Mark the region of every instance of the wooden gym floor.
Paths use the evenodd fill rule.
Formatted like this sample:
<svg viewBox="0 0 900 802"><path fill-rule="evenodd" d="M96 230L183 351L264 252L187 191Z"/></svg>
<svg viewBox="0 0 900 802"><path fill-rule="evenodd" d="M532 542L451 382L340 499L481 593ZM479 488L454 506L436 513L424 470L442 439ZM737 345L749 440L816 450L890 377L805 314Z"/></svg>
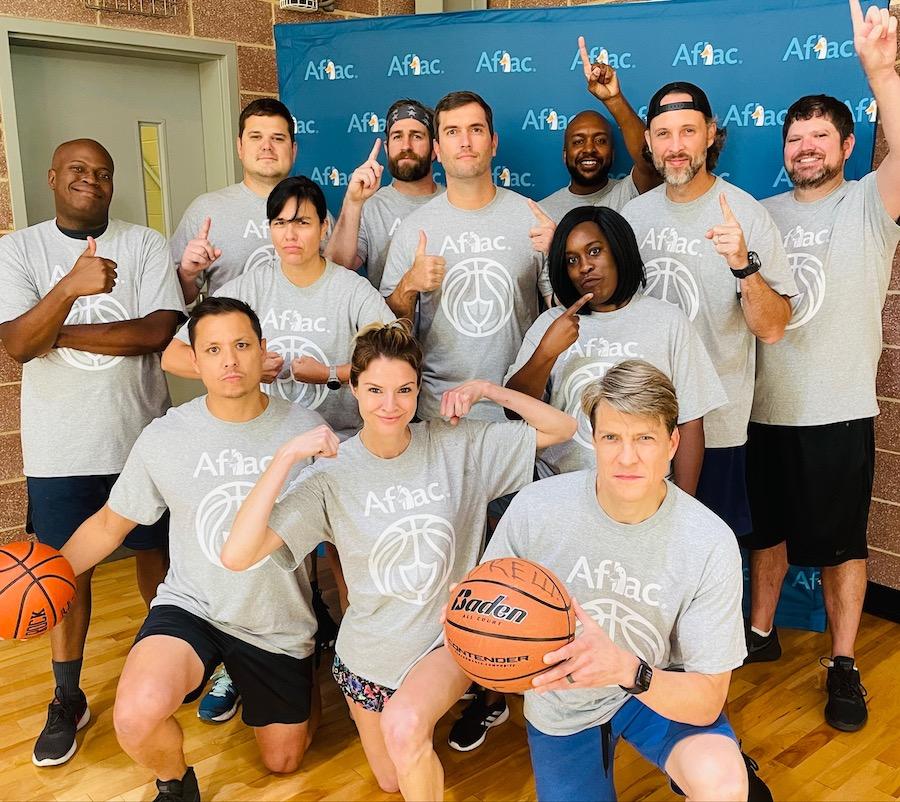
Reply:
<svg viewBox="0 0 900 802"><path fill-rule="evenodd" d="M822 720L824 670L816 662L826 651L826 636L793 630L781 633L785 654L780 661L737 670L732 678L729 713L746 751L755 757L777 800L900 800L900 625L865 615L857 648L870 708L869 724L856 735L831 730ZM112 726L112 709L117 680L129 647L146 612L134 584L132 559L99 566L94 578L94 618L89 637L82 683L90 702L93 720L79 735L80 749L65 767L38 769L30 761L33 742L44 722L52 687L48 644L44 641L0 643L0 801L24 800L152 800L156 794L151 775L120 751ZM196 704L183 707L177 716L184 729L187 760L196 767L204 800L400 800L400 796L381 793L371 774L343 701L323 663L323 721L301 771L285 778L268 775L258 759L252 733L237 717L224 725L203 725L196 716ZM461 704L438 724L435 743L446 770L448 800L534 800L534 792L519 700L515 700L511 720L490 733L484 747L465 755L446 746L447 732ZM675 800L662 775L639 758L627 745L620 745L615 765L620 800Z"/></svg>

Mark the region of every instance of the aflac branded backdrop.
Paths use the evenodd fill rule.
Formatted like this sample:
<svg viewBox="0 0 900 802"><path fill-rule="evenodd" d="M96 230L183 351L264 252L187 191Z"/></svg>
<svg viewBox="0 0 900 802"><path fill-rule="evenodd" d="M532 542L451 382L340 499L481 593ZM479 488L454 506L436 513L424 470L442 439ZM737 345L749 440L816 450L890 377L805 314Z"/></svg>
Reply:
<svg viewBox="0 0 900 802"><path fill-rule="evenodd" d="M761 199L791 187L781 165L781 127L787 107L802 94L825 92L845 101L855 118L857 143L847 175L857 179L871 168L876 106L854 52L847 1L843 0L675 0L671 1L537 10L495 11L385 18L322 24L279 25L275 28L280 95L295 116L299 153L295 171L309 176L324 186L330 210L337 215L349 175L367 156L376 137L383 134L385 110L397 98L413 97L433 106L447 91L465 89L477 91L492 105L500 149L494 162L494 181L538 200L569 182L560 154L567 121L584 108L604 109L586 90L576 37L585 35L592 60L599 57L617 69L624 93L642 117L651 94L666 81L688 80L705 88L720 122L729 132L717 172ZM818 569L791 569L776 621L781 625L823 629L825 620ZM613 175L623 175L631 166L619 133Z"/></svg>

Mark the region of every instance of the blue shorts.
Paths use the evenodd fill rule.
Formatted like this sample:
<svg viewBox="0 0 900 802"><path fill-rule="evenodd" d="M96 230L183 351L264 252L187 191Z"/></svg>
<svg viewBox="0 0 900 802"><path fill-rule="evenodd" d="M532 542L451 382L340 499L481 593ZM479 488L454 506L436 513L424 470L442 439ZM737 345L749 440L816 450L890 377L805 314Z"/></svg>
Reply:
<svg viewBox="0 0 900 802"><path fill-rule="evenodd" d="M753 530L747 489L746 470L746 444L737 447L723 448L705 448L703 463L697 486L696 498L717 515L729 526L738 538L748 534Z"/></svg>
<svg viewBox="0 0 900 802"><path fill-rule="evenodd" d="M117 474L87 476L26 478L28 497L26 532L34 534L39 542L61 549L82 523L103 507L117 478ZM165 550L168 544L169 514L167 510L157 522L148 526L139 525L125 538L124 546L139 551L157 548Z"/></svg>
<svg viewBox="0 0 900 802"><path fill-rule="evenodd" d="M624 738L647 760L663 771L671 751L678 742L690 736L702 734L720 734L732 739L737 745L737 739L723 712L712 725L701 727L671 721L642 704L638 699L630 697L609 722L568 736L553 736L542 733L526 722L531 758L539 802L613 802L616 798L612 767L612 757L618 738Z"/></svg>

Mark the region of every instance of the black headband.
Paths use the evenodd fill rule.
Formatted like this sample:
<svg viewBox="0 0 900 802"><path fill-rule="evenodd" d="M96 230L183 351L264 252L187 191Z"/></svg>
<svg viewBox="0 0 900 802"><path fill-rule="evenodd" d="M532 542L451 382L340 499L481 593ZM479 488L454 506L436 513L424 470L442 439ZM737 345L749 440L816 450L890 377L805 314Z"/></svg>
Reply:
<svg viewBox="0 0 900 802"><path fill-rule="evenodd" d="M392 111L387 119L385 133L389 133L394 124L403 119L413 119L423 124L428 131L431 138L434 138L434 127L432 114L422 105L415 103L406 103L399 106Z"/></svg>

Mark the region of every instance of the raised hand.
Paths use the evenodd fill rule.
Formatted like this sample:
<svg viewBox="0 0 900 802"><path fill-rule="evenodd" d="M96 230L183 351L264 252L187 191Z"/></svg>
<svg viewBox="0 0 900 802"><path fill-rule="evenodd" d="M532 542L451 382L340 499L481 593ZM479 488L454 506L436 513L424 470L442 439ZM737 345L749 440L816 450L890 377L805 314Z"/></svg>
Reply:
<svg viewBox="0 0 900 802"><path fill-rule="evenodd" d="M284 364L284 358L280 353L273 351L267 351L263 364L263 372L261 378L261 383L271 384L278 378Z"/></svg>
<svg viewBox="0 0 900 802"><path fill-rule="evenodd" d="M529 231L529 235L533 249L545 255L549 253L550 246L556 227L555 221L546 214L537 203L528 198L528 204L537 223Z"/></svg>
<svg viewBox="0 0 900 802"><path fill-rule="evenodd" d="M419 231L419 242L415 254L414 262L409 272L409 279L410 289L420 292L432 292L440 287L446 271L446 261L443 257L426 254L427 237L424 231Z"/></svg>
<svg viewBox="0 0 900 802"><path fill-rule="evenodd" d="M584 37L579 35L578 44L584 74L589 92L603 102L607 101L619 95L621 91L615 69L599 60L591 64Z"/></svg>
<svg viewBox="0 0 900 802"><path fill-rule="evenodd" d="M180 262L181 269L190 276L198 275L216 261L221 255L222 251L214 247L209 240L209 233L211 226L211 218L207 216L201 224L196 237L189 241L183 252Z"/></svg>
<svg viewBox="0 0 900 802"><path fill-rule="evenodd" d="M96 242L93 237L88 237L86 249L79 257L70 271L63 280L68 291L78 297L99 294L103 294L111 292L116 283L117 273L117 264L112 260L96 256Z"/></svg>
<svg viewBox="0 0 900 802"><path fill-rule="evenodd" d="M287 457L292 464L311 458L336 457L339 445L339 439L329 426L323 424L292 439L278 449L276 459L280 457Z"/></svg>
<svg viewBox="0 0 900 802"><path fill-rule="evenodd" d="M579 310L593 298L593 293L586 293L572 305L549 326L542 338L539 347L546 353L556 358L566 350L578 340L580 331L580 319Z"/></svg>
<svg viewBox="0 0 900 802"><path fill-rule="evenodd" d="M852 22L854 47L867 77L884 70L893 71L897 50L897 19L891 16L887 8L879 8L873 4L864 15L859 0L850 0L850 13Z"/></svg>
<svg viewBox="0 0 900 802"><path fill-rule="evenodd" d="M440 415L449 419L451 425L456 425L460 419L469 413L471 409L478 401L487 396L492 386L490 382L482 380L470 380L456 387L444 392L441 400Z"/></svg>
<svg viewBox="0 0 900 802"><path fill-rule="evenodd" d="M354 170L349 180L346 195L348 200L361 203L371 197L379 189L384 168L377 159L383 141L378 137L366 161Z"/></svg>
<svg viewBox="0 0 900 802"><path fill-rule="evenodd" d="M327 382L329 372L328 367L318 360L311 356L301 356L293 359L291 363L291 373L295 381L310 384L323 384Z"/></svg>
<svg viewBox="0 0 900 802"><path fill-rule="evenodd" d="M723 224L715 226L707 231L706 238L712 240L717 253L724 257L731 269L739 270L748 266L749 257L743 231L737 219L730 208L725 193L720 193L719 199L724 221Z"/></svg>

